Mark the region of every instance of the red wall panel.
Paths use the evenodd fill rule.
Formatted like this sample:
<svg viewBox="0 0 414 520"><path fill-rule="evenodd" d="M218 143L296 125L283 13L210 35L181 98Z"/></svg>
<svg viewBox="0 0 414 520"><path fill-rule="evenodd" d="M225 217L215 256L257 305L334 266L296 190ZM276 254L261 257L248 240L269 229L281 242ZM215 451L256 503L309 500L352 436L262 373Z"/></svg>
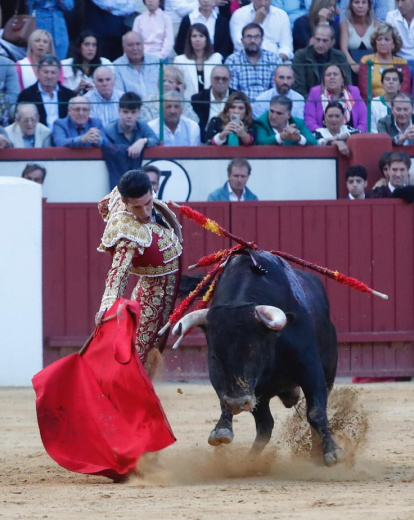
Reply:
<svg viewBox="0 0 414 520"><path fill-rule="evenodd" d="M336 201L219 203L198 203L191 206L217 221L231 232L249 241L255 240L262 249L279 249L358 278L380 291L389 294L390 299L386 301L353 290L321 276L329 295L333 320L337 328L340 342L338 373L342 375L414 375L414 207L395 200L376 200L357 202L340 200ZM104 228L104 224L94 204L44 204L43 239L43 287L45 362L49 362L81 345L93 328L93 319L99 305L110 260L109 255L96 252ZM206 377L207 369L203 336L198 332L186 338L187 347L179 351L166 351L165 368L169 378L184 379L191 377ZM183 268L184 272L202 256L230 246L230 240L209 233L192 222L182 220L184 240Z"/></svg>

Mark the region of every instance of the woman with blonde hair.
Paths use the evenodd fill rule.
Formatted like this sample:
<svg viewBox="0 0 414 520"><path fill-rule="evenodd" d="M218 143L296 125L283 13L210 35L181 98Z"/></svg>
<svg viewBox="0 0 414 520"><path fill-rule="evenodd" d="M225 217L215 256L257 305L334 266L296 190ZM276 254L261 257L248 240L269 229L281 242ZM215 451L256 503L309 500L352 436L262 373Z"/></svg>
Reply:
<svg viewBox="0 0 414 520"><path fill-rule="evenodd" d="M360 66L358 76L358 83L363 98L366 99L368 95L368 60L372 60L371 71L372 75L371 86L372 88L371 93L372 97L384 95L384 89L381 80L382 71L388 68L395 68L403 73L403 82L401 86L401 92L410 93L410 72L407 60L396 56L402 46L402 40L397 30L391 25L387 23L380 23L372 34L370 40L374 53L363 57Z"/></svg>
<svg viewBox="0 0 414 520"><path fill-rule="evenodd" d="M313 36L316 26L322 24L330 25L334 28L335 34L335 47L339 48L340 34L340 30L338 22L334 20L337 10L336 0L313 0L309 10L309 14L299 17L295 22L293 28L293 39L294 51L305 47L313 43Z"/></svg>
<svg viewBox="0 0 414 520"><path fill-rule="evenodd" d="M224 145L238 145L249 146L254 144L255 138L255 131L253 123L252 108L248 98L242 91L235 91L228 97L223 110L218 116L211 119L206 130L206 139L208 144L219 146Z"/></svg>
<svg viewBox="0 0 414 520"><path fill-rule="evenodd" d="M37 29L29 36L27 47L27 57L17 62L16 65L20 89L23 90L34 84L37 80L37 67L39 59L46 54L50 54L55 55L55 48L52 36L49 32L43 29ZM62 73L58 80L62 81L63 77Z"/></svg>
<svg viewBox="0 0 414 520"><path fill-rule="evenodd" d="M346 19L341 23L340 30L340 47L347 57L348 63L355 74L357 74L359 69L359 63L364 54L369 54L372 47L370 40L372 34L379 23L374 17L374 12L372 6L372 0L351 0L348 5L346 12Z"/></svg>
<svg viewBox="0 0 414 520"><path fill-rule="evenodd" d="M182 72L179 68L173 65L166 65L163 70L163 87L164 93L174 91L184 94L185 89L185 85ZM159 118L160 110L160 93L158 92L149 97L144 100L141 110L140 118L146 122ZM189 102L183 104L183 114L198 123L199 119L195 112L193 110Z"/></svg>

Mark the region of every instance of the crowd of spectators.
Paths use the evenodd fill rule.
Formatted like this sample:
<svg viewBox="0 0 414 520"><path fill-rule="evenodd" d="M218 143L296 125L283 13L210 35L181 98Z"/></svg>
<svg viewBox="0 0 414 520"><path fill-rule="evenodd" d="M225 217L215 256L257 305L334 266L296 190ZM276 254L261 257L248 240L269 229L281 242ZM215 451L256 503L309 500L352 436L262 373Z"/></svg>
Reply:
<svg viewBox="0 0 414 520"><path fill-rule="evenodd" d="M125 161L142 159L145 148L151 146L195 146L308 145L335 146L343 155L350 155L346 140L355 133L376 132L389 134L396 146L414 145L413 106L411 90L414 55L414 0L341 0L340 9L335 0L261 0L241 1L219 0L123 0L88 0L96 17L85 30L81 27L70 45L63 12L74 9L74 0L26 0L29 11L36 12L38 27L29 37L25 57L14 61L10 51L0 57L0 147L24 148L54 146L79 147L100 147L105 150L105 158L121 150ZM138 4L143 8L131 20L131 29L117 34L117 22L136 10ZM107 20L107 32L98 24Z"/></svg>

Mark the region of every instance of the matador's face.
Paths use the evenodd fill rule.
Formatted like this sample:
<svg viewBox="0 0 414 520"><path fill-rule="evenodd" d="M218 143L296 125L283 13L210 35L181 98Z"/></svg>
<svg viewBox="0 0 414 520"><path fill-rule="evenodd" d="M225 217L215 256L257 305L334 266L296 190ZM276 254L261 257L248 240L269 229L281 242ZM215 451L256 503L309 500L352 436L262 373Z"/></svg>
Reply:
<svg viewBox="0 0 414 520"><path fill-rule="evenodd" d="M133 214L138 221L144 224L151 222L151 216L153 205L153 195L152 191L148 191L145 195L136 198L132 198L122 199L125 204L128 211Z"/></svg>

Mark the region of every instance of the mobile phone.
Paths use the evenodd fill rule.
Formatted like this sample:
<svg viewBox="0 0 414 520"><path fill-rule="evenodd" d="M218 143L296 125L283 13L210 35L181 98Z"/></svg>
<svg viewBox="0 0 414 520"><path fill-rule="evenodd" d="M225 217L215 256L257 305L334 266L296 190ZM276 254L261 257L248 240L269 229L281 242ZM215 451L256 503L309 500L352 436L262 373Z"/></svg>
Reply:
<svg viewBox="0 0 414 520"><path fill-rule="evenodd" d="M230 116L230 120L233 122L237 123L238 125L240 122L240 114L231 114Z"/></svg>

